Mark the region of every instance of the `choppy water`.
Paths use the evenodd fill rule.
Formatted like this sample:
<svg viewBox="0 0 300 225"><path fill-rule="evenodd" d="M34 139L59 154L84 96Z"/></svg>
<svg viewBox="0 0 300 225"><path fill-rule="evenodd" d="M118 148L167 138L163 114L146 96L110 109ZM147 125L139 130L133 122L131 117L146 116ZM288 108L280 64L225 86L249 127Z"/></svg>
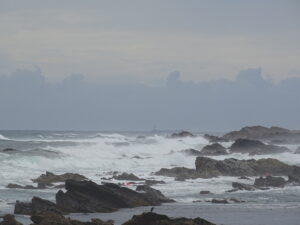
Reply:
<svg viewBox="0 0 300 225"><path fill-rule="evenodd" d="M33 184L31 179L35 178L46 171L57 173L73 172L82 174L100 184L102 177L110 177L111 171L131 172L142 178L154 178L160 180L165 180L167 184L154 186L167 196L183 203L190 203L194 200L201 199L232 197L239 198L248 202L240 204L240 207L251 207L255 208L266 207L300 207L300 187L287 187L283 189L273 189L266 191L228 193L224 191L231 189L231 181L242 181L232 177L223 177L207 179L188 180L184 182L176 181L172 178L154 176L151 174L163 167L185 166L193 169L196 157L184 155L181 151L189 148L200 149L209 142L200 135L194 138L173 139L167 138L167 134L81 132L22 131L0 131L0 213L11 211L16 200L28 200L35 196L40 196L54 201L56 189L39 190L27 190L7 189L6 184L11 183L17 183L22 185ZM249 157L245 154L234 154L227 156L218 156L212 158L221 159L232 157L240 159L273 157L293 165L300 165L300 154L284 153L280 154ZM199 195L200 190L209 190L215 195ZM289 145L290 150L295 150L298 146ZM7 148L13 148L13 151L1 151ZM254 179L246 182L253 183ZM224 145L229 146L230 142ZM195 203L200 205L205 203Z"/></svg>

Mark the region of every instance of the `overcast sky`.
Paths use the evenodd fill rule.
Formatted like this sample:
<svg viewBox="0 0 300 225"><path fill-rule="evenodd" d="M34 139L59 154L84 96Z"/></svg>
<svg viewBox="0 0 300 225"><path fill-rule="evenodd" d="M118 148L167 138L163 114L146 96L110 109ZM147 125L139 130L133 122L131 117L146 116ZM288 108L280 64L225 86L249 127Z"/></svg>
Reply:
<svg viewBox="0 0 300 225"><path fill-rule="evenodd" d="M150 130L154 127L161 129L188 129L202 131L226 131L248 125L275 125L300 130L300 40L300 0L253 0L249 1L235 0L146 0L42 0L0 0L0 129L33 129L118 130Z"/></svg>
<svg viewBox="0 0 300 225"><path fill-rule="evenodd" d="M278 80L300 75L300 43L300 0L253 0L249 1L231 0L222 1L210 0L203 1L199 0L98 0L42 0L0 0L0 74L9 74L18 69L31 69L40 68L48 81L59 81L73 73L83 73L88 80L96 80L118 82L136 81L150 84L157 82L165 77L170 71L179 70L184 74L183 79L197 81L224 78L233 79L241 69L261 67L264 72L262 76Z"/></svg>

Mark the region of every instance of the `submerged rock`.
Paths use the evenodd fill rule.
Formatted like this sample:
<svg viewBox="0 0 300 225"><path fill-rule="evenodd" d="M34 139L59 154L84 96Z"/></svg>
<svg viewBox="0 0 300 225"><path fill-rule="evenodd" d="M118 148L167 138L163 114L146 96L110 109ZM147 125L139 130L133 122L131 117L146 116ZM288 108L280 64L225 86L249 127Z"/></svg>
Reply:
<svg viewBox="0 0 300 225"><path fill-rule="evenodd" d="M180 132L171 134L171 138L181 138L190 137L194 137L196 136L191 133L187 131L182 131Z"/></svg>
<svg viewBox="0 0 300 225"><path fill-rule="evenodd" d="M65 181L70 179L79 181L86 180L88 179L84 176L79 174L73 173L66 173L59 175L57 175L53 173L47 171L46 173L41 175L37 178L36 179L32 179L33 182L42 184L51 185L52 183L61 182L65 182Z"/></svg>
<svg viewBox="0 0 300 225"><path fill-rule="evenodd" d="M108 183L101 185L99 185L91 181L82 181L66 180L66 186L67 192L59 191L56 195L56 202L58 206L68 212L111 212L121 208L130 208L134 207L143 206L159 205L163 202L159 199L151 199L152 195L145 193L139 193L130 189L116 185L117 184Z"/></svg>
<svg viewBox="0 0 300 225"><path fill-rule="evenodd" d="M201 152L197 150L193 149L186 149L182 151L184 154L191 156L200 156L201 154Z"/></svg>
<svg viewBox="0 0 300 225"><path fill-rule="evenodd" d="M23 224L19 222L15 219L14 215L6 214L8 215L4 215L3 217L3 221L0 222L0 225L21 225Z"/></svg>
<svg viewBox="0 0 300 225"><path fill-rule="evenodd" d="M203 190L204 191L200 191L200 194L213 194L209 191Z"/></svg>
<svg viewBox="0 0 300 225"><path fill-rule="evenodd" d="M198 176L197 172L193 169L191 169L183 167L175 167L170 169L164 168L160 169L159 171L155 172L155 175L164 176L173 177L178 180L193 179L198 178Z"/></svg>
<svg viewBox="0 0 300 225"><path fill-rule="evenodd" d="M147 212L149 213L144 213L140 215L136 215L132 217L132 219L124 223L123 225L216 225L212 223L199 217L194 219L180 218L169 218L169 217L165 215L155 214L157 213Z"/></svg>
<svg viewBox="0 0 300 225"><path fill-rule="evenodd" d="M232 182L232 187L236 190L242 190L253 191L257 189L252 185L248 184L247 184L236 182Z"/></svg>
<svg viewBox="0 0 300 225"><path fill-rule="evenodd" d="M203 155L224 155L228 154L226 150L226 148L221 145L217 143L213 143L215 144L207 145L206 146L202 148L201 153Z"/></svg>
<svg viewBox="0 0 300 225"><path fill-rule="evenodd" d="M222 137L219 137L214 135L204 134L204 139L205 137L208 141L209 139L209 142L213 143L220 142L227 142L228 140Z"/></svg>
<svg viewBox="0 0 300 225"><path fill-rule="evenodd" d="M166 182L162 181L158 180L160 181L156 180L145 180L145 185L149 185L150 186L158 184L166 184Z"/></svg>
<svg viewBox="0 0 300 225"><path fill-rule="evenodd" d="M251 155L257 155L272 154L286 152L290 151L289 149L285 147L281 147L273 145L267 145L261 142L261 141L245 139L238 139L231 145L230 150L232 152L243 153L247 153Z"/></svg>

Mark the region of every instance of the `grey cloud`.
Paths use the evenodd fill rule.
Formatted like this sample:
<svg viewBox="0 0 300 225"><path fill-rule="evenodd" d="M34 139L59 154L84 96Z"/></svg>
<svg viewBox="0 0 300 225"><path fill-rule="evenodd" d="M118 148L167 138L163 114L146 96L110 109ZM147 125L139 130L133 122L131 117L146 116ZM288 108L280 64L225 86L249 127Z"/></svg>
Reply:
<svg viewBox="0 0 300 225"><path fill-rule="evenodd" d="M47 83L40 70L30 71L19 70L9 76L0 76L0 95L1 115L0 119L1 129L50 129L103 130L150 130L154 125L159 129L178 129L182 128L203 131L209 130L218 131L238 128L245 125L252 125L256 124L285 126L291 128L299 128L300 124L298 118L300 111L299 99L300 95L300 78L291 78L284 80L277 84L263 78L261 74L261 68L241 71L234 80L218 80L206 82L188 82L180 80L180 71L173 71L166 79L166 85L158 87L151 87L140 84L113 85L86 82L82 74L74 74L55 84Z"/></svg>

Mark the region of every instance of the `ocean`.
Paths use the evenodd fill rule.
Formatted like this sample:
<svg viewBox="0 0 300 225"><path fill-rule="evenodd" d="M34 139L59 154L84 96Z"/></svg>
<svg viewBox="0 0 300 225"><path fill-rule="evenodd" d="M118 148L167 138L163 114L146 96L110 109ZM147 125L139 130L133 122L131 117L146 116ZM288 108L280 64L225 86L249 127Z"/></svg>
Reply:
<svg viewBox="0 0 300 225"><path fill-rule="evenodd" d="M246 202L230 205L217 207L237 207L241 209L278 209L282 208L289 209L300 209L300 186L287 186L283 188L273 188L269 190L243 191L229 193L225 191L232 189L231 185L232 181L241 182L238 178L234 177L222 177L207 179L200 179L181 181L175 181L174 178L156 176L152 174L162 168L171 168L177 166L195 168L195 156L186 155L182 150L193 148L198 150L210 143L199 133L196 137L178 138L169 138L170 134L166 133L103 132L51 131L0 131L0 214L13 213L15 200L28 201L35 195L50 200L55 200L55 194L59 189L27 190L5 188L10 182L22 185L34 185L31 180L48 171L57 174L68 172L78 173L83 175L97 183L101 184L101 178L110 178L114 171L133 173L139 177L149 179L163 180L167 183L152 186L161 191L164 195L177 201L177 204L199 207L211 207L212 203L204 202L213 198L236 198ZM292 152L269 155L259 155L253 156L237 153L224 156L213 156L214 159L236 158L243 159L275 158L292 165L300 165L300 154L293 154L298 145L287 145ZM208 190L214 194L204 195L198 193L203 190ZM250 180L241 180L245 183L253 184L255 177ZM228 148L232 143L221 143ZM124 182L127 187L135 189L134 185L128 185ZM202 200L202 202L192 203L196 200ZM112 182L121 182L112 180Z"/></svg>

